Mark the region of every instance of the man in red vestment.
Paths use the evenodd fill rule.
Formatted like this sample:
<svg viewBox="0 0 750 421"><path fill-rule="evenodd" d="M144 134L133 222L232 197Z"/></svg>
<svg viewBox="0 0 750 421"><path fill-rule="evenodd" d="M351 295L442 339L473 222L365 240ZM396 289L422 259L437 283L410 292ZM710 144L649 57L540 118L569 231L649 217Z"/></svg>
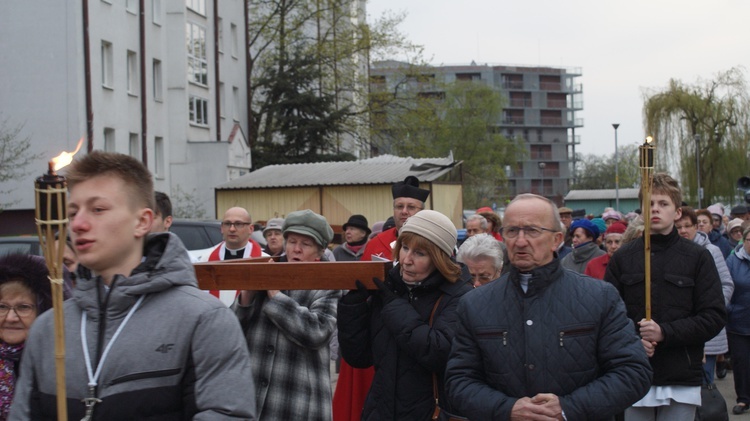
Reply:
<svg viewBox="0 0 750 421"><path fill-rule="evenodd" d="M263 253L260 245L249 237L253 231L253 227L251 218L247 210L241 207L234 207L226 210L221 226L221 230L224 241L216 246L209 256L208 261L221 261L225 260L267 256L267 254ZM220 291L211 289L210 293L220 299ZM230 299L234 300L234 294Z"/></svg>
<svg viewBox="0 0 750 421"><path fill-rule="evenodd" d="M360 259L361 261L384 260L393 260L393 247L397 239L398 231L407 219L423 209L431 191L419 188L419 180L413 176L407 176L403 182L395 183L392 187L394 228L383 231L368 242ZM342 357L340 370L336 388L333 399L333 421L359 421L364 404L375 371L372 367L365 369L354 369Z"/></svg>

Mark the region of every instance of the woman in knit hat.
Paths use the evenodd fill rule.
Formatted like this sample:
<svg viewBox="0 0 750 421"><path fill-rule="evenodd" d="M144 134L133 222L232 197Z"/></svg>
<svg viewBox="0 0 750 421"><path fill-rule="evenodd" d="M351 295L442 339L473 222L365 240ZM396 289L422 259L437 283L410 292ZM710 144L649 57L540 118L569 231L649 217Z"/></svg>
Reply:
<svg viewBox="0 0 750 421"><path fill-rule="evenodd" d="M360 282L356 282L357 289L348 293L339 303L338 314L340 348L346 361L354 367L363 368L375 365L375 375L362 412L362 420L430 420L435 408L434 386L436 386L440 405L450 412L443 388L443 376L449 353L455 318L455 310L460 297L472 288L460 278L461 269L451 258L457 239L456 229L450 219L436 211L423 210L409 218L400 229L394 252L394 259L399 262L389 273L385 281L373 280L380 290L372 295Z"/></svg>
<svg viewBox="0 0 750 421"><path fill-rule="evenodd" d="M606 253L598 247L596 240L599 236L600 230L593 222L586 219L580 219L573 222L570 228L570 232L572 236L573 251L561 260L561 267L583 274L589 261Z"/></svg>
<svg viewBox="0 0 750 421"><path fill-rule="evenodd" d="M623 222L616 221L608 226L604 234L604 242L606 249L606 254L597 257L590 260L585 269L584 274L595 278L603 280L610 257L618 250L622 243L623 236L627 228Z"/></svg>
<svg viewBox="0 0 750 421"><path fill-rule="evenodd" d="M12 254L0 258L0 420L7 419L8 414L13 395L18 372L20 358L30 328L37 316L52 306L50 286L47 267L42 257L24 254Z"/></svg>

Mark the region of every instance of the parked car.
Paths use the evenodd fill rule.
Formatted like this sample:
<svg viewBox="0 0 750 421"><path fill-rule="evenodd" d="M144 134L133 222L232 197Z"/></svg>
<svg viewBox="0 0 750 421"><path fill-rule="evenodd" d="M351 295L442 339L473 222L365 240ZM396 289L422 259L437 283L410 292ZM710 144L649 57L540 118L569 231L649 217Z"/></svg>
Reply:
<svg viewBox="0 0 750 421"><path fill-rule="evenodd" d="M9 254L18 253L38 255L43 255L40 245L38 236L13 236L9 237L0 237L0 257Z"/></svg>
<svg viewBox="0 0 750 421"><path fill-rule="evenodd" d="M213 220L174 219L170 231L177 235L182 241L194 261L207 261L209 255L215 246L223 240L220 221Z"/></svg>

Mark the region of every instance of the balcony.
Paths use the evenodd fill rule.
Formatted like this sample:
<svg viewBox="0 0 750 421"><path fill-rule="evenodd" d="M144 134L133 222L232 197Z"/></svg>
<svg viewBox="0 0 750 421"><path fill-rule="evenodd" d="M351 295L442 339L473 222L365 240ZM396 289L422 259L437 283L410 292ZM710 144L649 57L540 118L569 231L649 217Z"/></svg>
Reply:
<svg viewBox="0 0 750 421"><path fill-rule="evenodd" d="M540 82L540 89L544 91L562 91L562 84L559 82Z"/></svg>
<svg viewBox="0 0 750 421"><path fill-rule="evenodd" d="M531 160L550 161L552 160L552 154L551 150L547 150L541 151L532 149L532 150L529 157ZM537 145L532 145L532 148L536 146Z"/></svg>
<svg viewBox="0 0 750 421"><path fill-rule="evenodd" d="M502 82L502 87L507 90L521 90L524 88L524 84L522 80L514 81L513 81L506 80Z"/></svg>
<svg viewBox="0 0 750 421"><path fill-rule="evenodd" d="M540 122L542 126L562 126L562 117L558 116L556 117L542 117L540 118Z"/></svg>
<svg viewBox="0 0 750 421"><path fill-rule="evenodd" d="M509 107L520 108L527 108L532 106L532 100L529 98L516 98L514 99L510 99L509 102Z"/></svg>
<svg viewBox="0 0 750 421"><path fill-rule="evenodd" d="M524 123L524 117L522 116L504 116L502 120L502 124L507 125L523 125Z"/></svg>

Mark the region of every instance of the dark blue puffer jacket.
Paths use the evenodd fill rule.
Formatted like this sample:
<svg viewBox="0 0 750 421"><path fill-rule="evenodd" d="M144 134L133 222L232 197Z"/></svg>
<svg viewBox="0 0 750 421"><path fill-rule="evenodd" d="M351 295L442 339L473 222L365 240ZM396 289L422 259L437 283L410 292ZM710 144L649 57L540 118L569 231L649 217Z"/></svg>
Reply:
<svg viewBox="0 0 750 421"><path fill-rule="evenodd" d="M446 388L451 404L461 414L473 420L510 419L511 410L518 398L534 396L539 393L553 393L559 397L563 411L569 420L608 420L645 395L651 383L651 370L644 350L616 290L610 284L563 269L556 258L550 263L534 270L526 293L521 289L519 271L515 268L498 280L467 293L460 303L457 312L459 320L446 373Z"/></svg>

